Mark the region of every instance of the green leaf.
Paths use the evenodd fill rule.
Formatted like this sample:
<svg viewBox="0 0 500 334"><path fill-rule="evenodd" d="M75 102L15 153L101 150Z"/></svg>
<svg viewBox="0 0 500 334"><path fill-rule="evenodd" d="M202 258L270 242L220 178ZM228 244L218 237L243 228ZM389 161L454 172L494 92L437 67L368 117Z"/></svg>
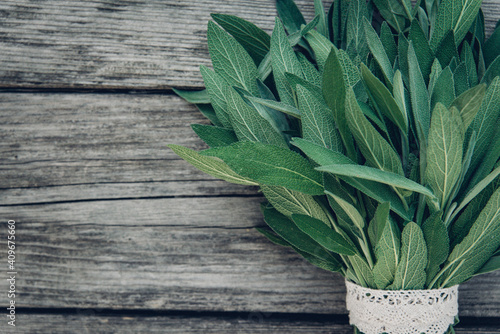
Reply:
<svg viewBox="0 0 500 334"><path fill-rule="evenodd" d="M380 203L387 202L391 202L391 209L405 220L409 220L408 214L404 208L400 199L389 186L386 186L377 182L347 177L340 177L347 183ZM305 140L301 138L293 138L292 144L300 149L311 159L315 162L320 165L345 164L354 164L354 162L340 153L329 150L321 146Z"/></svg>
<svg viewBox="0 0 500 334"><path fill-rule="evenodd" d="M399 33L403 32L407 24L407 16L404 7L400 1L392 0L375 0L373 1L383 18Z"/></svg>
<svg viewBox="0 0 500 334"><path fill-rule="evenodd" d="M329 149L340 152L343 150L342 142L336 128L335 122L332 113L323 102L316 99L314 95L310 93L307 89L300 85L297 85L297 99L302 115L302 130L303 138L324 146Z"/></svg>
<svg viewBox="0 0 500 334"><path fill-rule="evenodd" d="M472 226L471 230L461 243L456 246L448 258L440 275L441 277L438 282L440 287L449 287L463 282L473 276L489 259L492 255L500 246L500 187L494 193Z"/></svg>
<svg viewBox="0 0 500 334"><path fill-rule="evenodd" d="M407 98L408 93L405 88L404 85L401 73L399 70L396 70L395 75L393 81L393 93L394 99L398 105L399 109L403 114L404 119L408 120L407 105L406 96Z"/></svg>
<svg viewBox="0 0 500 334"><path fill-rule="evenodd" d="M301 78L301 79L311 83L313 85L319 87L321 86L321 76L319 72L315 67L306 57L303 53L298 52L296 54L301 66L304 77L304 79ZM295 76L298 78L300 77Z"/></svg>
<svg viewBox="0 0 500 334"><path fill-rule="evenodd" d="M368 232L370 240L372 247L375 247L379 241L382 235L384 229L389 217L390 207L390 202L385 202L379 204L376 209L374 216L370 222L368 228Z"/></svg>
<svg viewBox="0 0 500 334"><path fill-rule="evenodd" d="M350 45L354 47L357 53L363 61L368 54L368 48L365 37L365 33L363 28L363 24L364 18L369 18L367 5L365 0L350 0L346 25L346 44L348 50Z"/></svg>
<svg viewBox="0 0 500 334"><path fill-rule="evenodd" d="M212 157L204 156L193 150L181 146L170 144L172 145L166 145L173 150L178 155L192 165L205 173L228 182L237 184L248 185L257 185L257 183L245 177L239 175L232 170L228 165L218 158Z"/></svg>
<svg viewBox="0 0 500 334"><path fill-rule="evenodd" d="M437 104L433 112L429 134L427 153L427 166L425 173L424 182L429 185L438 199L440 205L440 209L444 209L447 203L452 190L460 176L462 165L462 161L464 134L463 125L459 112L455 107L449 110L441 104Z"/></svg>
<svg viewBox="0 0 500 334"><path fill-rule="evenodd" d="M434 59L434 61L432 67L429 81L428 88L429 95L431 95L434 89L436 83L438 79L442 72L442 68L438 60L439 59Z"/></svg>
<svg viewBox="0 0 500 334"><path fill-rule="evenodd" d="M435 51L436 57L440 62L440 63L443 68L449 65L453 58L457 58L459 57L456 44L455 43L455 39L453 31L449 31L449 32L442 41L441 43Z"/></svg>
<svg viewBox="0 0 500 334"><path fill-rule="evenodd" d="M427 248L422 231L418 225L413 222L409 222L403 230L401 237L402 246L401 247L401 258L396 270L394 282L388 289L397 290L416 290L424 288L426 277L425 269L427 265Z"/></svg>
<svg viewBox="0 0 500 334"><path fill-rule="evenodd" d="M214 126L205 125L197 124L192 124L191 126L194 131L205 143L211 147L226 146L238 141L234 131L225 128Z"/></svg>
<svg viewBox="0 0 500 334"><path fill-rule="evenodd" d="M500 269L500 256L493 256L472 276L475 276L492 272Z"/></svg>
<svg viewBox="0 0 500 334"><path fill-rule="evenodd" d="M411 41L408 48L409 87L414 120L415 124L421 124L423 132L423 138L418 138L421 146L424 145L428 137L431 116L430 109L430 104L429 97L426 85L420 69L415 51Z"/></svg>
<svg viewBox="0 0 500 334"><path fill-rule="evenodd" d="M371 288L375 288L375 284L372 271L365 259L358 255L354 255L349 258L358 280L359 285Z"/></svg>
<svg viewBox="0 0 500 334"><path fill-rule="evenodd" d="M349 242L340 234L336 232L319 220L306 215L297 214L293 214L292 219L299 229L310 237L320 245L326 249L332 252L345 255L353 255L357 253L353 245Z"/></svg>
<svg viewBox="0 0 500 334"><path fill-rule="evenodd" d="M394 37L390 28L387 23L387 21L384 21L381 26L380 33L380 39L385 49L385 51L388 57L391 64L394 64L397 54L397 46L395 42Z"/></svg>
<svg viewBox="0 0 500 334"><path fill-rule="evenodd" d="M231 36L213 22L209 20L207 35L209 52L215 72L223 77L229 85L241 87L249 92L253 95L258 95L258 91L256 81L258 74L257 68L253 60L241 45Z"/></svg>
<svg viewBox="0 0 500 334"><path fill-rule="evenodd" d="M500 77L496 77L487 89L478 112L471 125L471 129L476 132L477 136L476 144L471 163L470 169L475 170L488 150L493 140L494 135L498 125L493 120L498 120L500 117Z"/></svg>
<svg viewBox="0 0 500 334"><path fill-rule="evenodd" d="M293 93L291 88L286 79L285 74L287 72L300 76L302 76L301 64L297 58L287 37L282 24L280 20L277 18L271 39L271 49L270 51L272 68L277 90L280 97L281 102L287 103L289 105L293 106L294 102Z"/></svg>
<svg viewBox="0 0 500 334"><path fill-rule="evenodd" d="M217 116L214 107L210 104L197 104L196 107L213 125L223 127L223 125Z"/></svg>
<svg viewBox="0 0 500 334"><path fill-rule="evenodd" d="M302 214L310 216L320 220L324 222L324 224L329 224L329 220L322 208L314 198L313 196L278 186L263 186L261 188L262 192L271 205L277 210L289 218L291 218L293 214Z"/></svg>
<svg viewBox="0 0 500 334"><path fill-rule="evenodd" d="M297 31L300 31L302 25L305 25L306 23L305 19L293 0L276 0L276 7L278 14L282 21L284 26L287 30L289 34L291 34Z"/></svg>
<svg viewBox="0 0 500 334"><path fill-rule="evenodd" d="M441 41L444 39L446 34L451 30L454 32L456 45L459 45L468 31L476 17L481 6L482 0L441 0L438 9L430 44L432 49L436 50Z"/></svg>
<svg viewBox="0 0 500 334"><path fill-rule="evenodd" d="M404 175L399 157L391 146L371 124L364 116L357 102L352 89L348 89L346 93L346 113L349 127L363 155L366 159L369 165L385 171L389 171L397 174Z"/></svg>
<svg viewBox="0 0 500 334"><path fill-rule="evenodd" d="M301 118L301 114L300 110L283 102L278 102L274 100L271 100L254 97L249 97L247 98L251 101L262 105L273 109L274 110L279 111L299 119Z"/></svg>
<svg viewBox="0 0 500 334"><path fill-rule="evenodd" d="M357 209L350 203L336 194L333 193L325 190L325 193L335 200L335 201L342 209L347 215L353 224L361 230L363 229L365 224L363 218Z"/></svg>
<svg viewBox="0 0 500 334"><path fill-rule="evenodd" d="M422 228L427 248L427 252L428 256L426 272L427 274L427 283L429 283L440 270L440 265L445 262L449 254L449 245L450 243L447 228L441 218L442 214L442 211L438 211L433 214L423 223Z"/></svg>
<svg viewBox="0 0 500 334"><path fill-rule="evenodd" d="M383 228L381 236L376 245L374 250L377 261L373 269L374 279L377 289L384 289L394 281L394 276L399 263L401 247L401 237L399 228L396 225L391 219L387 219L387 221Z"/></svg>
<svg viewBox="0 0 500 334"><path fill-rule="evenodd" d="M458 97L454 101L451 106L456 107L459 111L464 125L464 129L467 129L471 123L473 121L481 106L486 89L486 85L482 84L470 89L463 93Z"/></svg>
<svg viewBox="0 0 500 334"><path fill-rule="evenodd" d="M409 86L408 77L409 79L408 57L408 51L409 43L404 34L402 32L398 37L398 58L399 70L401 71L403 79L407 86Z"/></svg>
<svg viewBox="0 0 500 334"><path fill-rule="evenodd" d="M497 26L493 33L484 44L483 51L484 60L487 67L488 66L500 55L500 26L497 25Z"/></svg>
<svg viewBox="0 0 500 334"><path fill-rule="evenodd" d="M366 39L367 43L372 54L378 64L382 70L387 85L392 86L392 81L394 76L394 72L391 61L385 51L385 49L375 30L371 25L369 21L365 17L364 21L364 27Z"/></svg>
<svg viewBox="0 0 500 334"><path fill-rule="evenodd" d="M434 198L434 194L427 188L399 174L397 174L370 167L358 165L349 165L348 169L344 165L338 164L330 165L317 167L316 170L323 172L327 172L339 175L346 176L368 180L378 182L400 188L421 193L431 198Z"/></svg>
<svg viewBox="0 0 500 334"><path fill-rule="evenodd" d="M231 120L227 110L227 105L225 96L226 92L228 86L225 80L219 75L213 71L202 65L201 64L200 70L213 107L217 118L225 128L232 129Z"/></svg>
<svg viewBox="0 0 500 334"><path fill-rule="evenodd" d="M464 62L460 62L454 72L453 72L455 87L455 91L456 95L460 95L466 91L470 88L471 88L466 64Z"/></svg>
<svg viewBox="0 0 500 334"><path fill-rule="evenodd" d="M411 26L408 38L412 42L421 73L426 84L429 80L429 77L434 59L434 55L430 47L427 39L422 29L417 20L412 20Z"/></svg>
<svg viewBox="0 0 500 334"><path fill-rule="evenodd" d="M237 42L243 46L243 47L253 59L256 65L259 65L269 51L270 47L270 36L264 31L252 23L236 16L223 14L211 14L212 18L229 33L235 38Z"/></svg>
<svg viewBox="0 0 500 334"><path fill-rule="evenodd" d="M371 101L380 113L388 118L406 134L408 133L408 121L406 117L406 113L401 110L388 88L376 77L372 73L364 64L361 64L361 72L365 86Z"/></svg>
<svg viewBox="0 0 500 334"><path fill-rule="evenodd" d="M347 85L344 75L343 69L335 50L331 50L326 61L323 76L323 96L328 106L332 111L333 116L338 128L340 134L348 155L352 158L356 156L353 139L348 127L345 111L345 88Z"/></svg>
<svg viewBox="0 0 500 334"><path fill-rule="evenodd" d="M322 35L318 32L314 30L310 30L305 36L306 39L314 52L315 59L319 70L321 74L323 72L326 60L331 51L334 46L326 37Z"/></svg>
<svg viewBox="0 0 500 334"><path fill-rule="evenodd" d="M315 14L317 16L319 16L319 21L317 27L317 31L327 38L329 37L326 18L325 11L322 1L323 0L314 0L314 4Z"/></svg>
<svg viewBox="0 0 500 334"><path fill-rule="evenodd" d="M206 89L198 91L187 90L183 90L172 88L173 91L179 96L188 102L198 104L206 104L210 103L210 99L208 93Z"/></svg>
<svg viewBox="0 0 500 334"><path fill-rule="evenodd" d="M498 57L490 64L481 80L481 83L486 83L484 84L490 85L497 76L500 76L500 56L496 56Z"/></svg>
<svg viewBox="0 0 500 334"><path fill-rule="evenodd" d="M342 263L337 259L332 257L332 259L325 260L320 257L302 251L296 247L292 246L295 252L299 254L310 263L319 268L325 270L333 272L338 272L343 273L344 271Z"/></svg>
<svg viewBox="0 0 500 334"><path fill-rule="evenodd" d="M253 108L243 101L242 97L233 89L228 87L225 95L226 95L227 106L230 113L231 124L239 140L246 140L260 142L283 147L288 147L282 135L264 118Z"/></svg>
<svg viewBox="0 0 500 334"><path fill-rule="evenodd" d="M468 76L468 80L471 86L472 87L477 85L478 83L478 76L477 72L476 65L473 53L469 43L463 43L461 55L461 60L465 63L467 71Z"/></svg>
<svg viewBox="0 0 500 334"><path fill-rule="evenodd" d="M454 86L453 74L450 67L446 67L441 73L434 86L431 97L431 109L432 111L439 102L448 108L455 99L455 93Z"/></svg>
<svg viewBox="0 0 500 334"><path fill-rule="evenodd" d="M328 263L333 263L337 262L335 258L322 247L306 234L300 231L296 225L289 219L275 210L266 207L263 211L265 221L275 233L295 248L303 252L311 255Z"/></svg>
<svg viewBox="0 0 500 334"><path fill-rule="evenodd" d="M206 155L217 156L223 160L237 173L243 176L251 179L260 184L274 186L280 186L307 194L314 195L323 195L322 177L320 173L314 170L314 166L301 156L289 149L261 143L244 141L235 143L229 146L210 149L203 152Z"/></svg>
<svg viewBox="0 0 500 334"><path fill-rule="evenodd" d="M286 241L274 232L270 230L263 228L256 227L255 229L260 233L263 235L272 242L278 245L286 247L290 247L291 245Z"/></svg>

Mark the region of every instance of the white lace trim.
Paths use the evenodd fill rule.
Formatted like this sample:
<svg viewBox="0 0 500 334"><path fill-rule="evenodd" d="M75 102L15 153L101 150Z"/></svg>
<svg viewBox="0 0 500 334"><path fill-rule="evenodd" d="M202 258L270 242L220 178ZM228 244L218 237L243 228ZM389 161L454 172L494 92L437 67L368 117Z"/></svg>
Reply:
<svg viewBox="0 0 500 334"><path fill-rule="evenodd" d="M427 290L377 290L362 287L347 281L346 282L347 291L346 304L349 311L350 324L355 326L365 334L379 334L383 333L392 334L442 334L446 332L450 324L454 324L454 318L458 313L458 285L450 288Z"/></svg>

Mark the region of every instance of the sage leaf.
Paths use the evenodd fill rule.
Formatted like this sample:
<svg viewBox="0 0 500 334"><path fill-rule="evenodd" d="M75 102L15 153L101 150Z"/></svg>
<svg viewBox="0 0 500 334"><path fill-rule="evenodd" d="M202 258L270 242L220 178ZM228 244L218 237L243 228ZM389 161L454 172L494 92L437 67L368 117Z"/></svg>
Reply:
<svg viewBox="0 0 500 334"><path fill-rule="evenodd" d="M429 95L431 95L434 89L436 83L438 79L442 72L442 68L438 60L439 59L434 59L434 61L432 67L429 81L428 88Z"/></svg>
<svg viewBox="0 0 500 334"><path fill-rule="evenodd" d="M225 128L232 129L231 120L227 110L227 106L225 94L228 86L225 80L219 75L213 71L202 65L200 68L201 73L213 107L217 118Z"/></svg>
<svg viewBox="0 0 500 334"><path fill-rule="evenodd" d="M206 155L218 157L224 161L238 174L251 179L260 184L274 186L281 186L307 194L312 195L323 195L322 177L320 173L314 170L314 166L297 153L285 148L257 142L241 141L228 146L209 149L202 152Z"/></svg>
<svg viewBox="0 0 500 334"><path fill-rule="evenodd" d="M207 90L205 89L199 91L183 90L172 88L173 91L179 96L188 102L196 104L206 104L210 103L210 99Z"/></svg>
<svg viewBox="0 0 500 334"><path fill-rule="evenodd" d="M326 60L331 51L334 46L326 37L322 35L318 32L314 30L310 30L305 36L306 39L314 52L315 59L319 70L321 74L323 72Z"/></svg>
<svg viewBox="0 0 500 334"><path fill-rule="evenodd" d="M500 269L500 256L493 256L472 276L475 276L492 272L497 270Z"/></svg>
<svg viewBox="0 0 500 334"><path fill-rule="evenodd" d="M349 127L360 148L363 155L371 166L375 167L384 171L389 171L397 174L404 175L402 165L398 155L390 145L370 123L363 114L356 100L352 89L348 89L346 93L346 113Z"/></svg>
<svg viewBox="0 0 500 334"><path fill-rule="evenodd" d="M411 220L400 199L389 186L377 182L349 177L340 176L342 180L380 203L387 202L391 202L391 209L405 220ZM292 144L300 149L311 159L315 162L320 165L345 164L355 164L353 161L340 153L329 150L321 146L300 138L293 138Z"/></svg>
<svg viewBox="0 0 500 334"><path fill-rule="evenodd" d="M387 23L387 21L384 21L381 26L380 31L380 39L384 48L388 58L391 64L394 64L397 54L397 46L395 42L394 37L390 28Z"/></svg>
<svg viewBox="0 0 500 334"><path fill-rule="evenodd" d="M293 106L289 105L288 104L284 102L280 102L273 100L264 99L255 97L249 97L247 98L251 101L262 105L284 113L299 119L301 118L301 111Z"/></svg>
<svg viewBox="0 0 500 334"><path fill-rule="evenodd" d="M380 239L386 224L389 217L390 207L390 202L381 203L376 207L374 216L370 222L368 228L368 232L371 244L373 248L376 246Z"/></svg>
<svg viewBox="0 0 500 334"><path fill-rule="evenodd" d="M323 96L332 113L348 155L352 158L356 156L353 139L347 123L345 104L345 96L347 83L345 79L343 70L336 51L332 49L326 61L323 76Z"/></svg>
<svg viewBox="0 0 500 334"><path fill-rule="evenodd" d="M263 235L272 242L278 245L286 247L291 247L291 245L286 241L274 232L270 230L263 228L256 227L255 229L260 233Z"/></svg>
<svg viewBox="0 0 500 334"><path fill-rule="evenodd" d="M442 0L439 4L435 24L430 43L433 50L435 50L451 29L454 32L456 45L459 45L468 31L477 15L482 3L482 0Z"/></svg>
<svg viewBox="0 0 500 334"><path fill-rule="evenodd" d="M299 229L310 237L323 247L332 252L345 255L353 255L357 253L352 243L348 242L342 235L336 232L319 220L306 215L293 214L292 219Z"/></svg>
<svg viewBox="0 0 500 334"><path fill-rule="evenodd" d="M391 93L385 85L373 75L369 69L363 64L361 64L361 71L364 83L370 99L379 112L391 120L403 133L408 134L408 121L406 117L406 113L402 112Z"/></svg>
<svg viewBox="0 0 500 334"><path fill-rule="evenodd" d="M458 96L465 92L467 90L471 88L468 75L466 63L460 62L456 68L453 73L455 86L455 92Z"/></svg>
<svg viewBox="0 0 500 334"><path fill-rule="evenodd" d="M466 130L474 119L480 108L486 89L486 85L482 84L474 87L470 89L463 93L455 99L451 106L455 107L459 110L464 126Z"/></svg>
<svg viewBox="0 0 500 334"><path fill-rule="evenodd" d="M467 71L469 82L471 87L477 86L478 82L478 76L477 72L476 65L473 53L469 43L463 43L461 55L461 60L465 63Z"/></svg>
<svg viewBox="0 0 500 334"><path fill-rule="evenodd" d="M473 276L489 259L492 255L500 246L500 187L494 193L472 226L470 231L460 244L455 247L448 258L441 273L438 283L440 287L449 287L463 282Z"/></svg>
<svg viewBox="0 0 500 334"><path fill-rule="evenodd" d="M197 104L196 106L199 111L214 125L216 126L223 127L223 125L217 116L214 107L210 104Z"/></svg>
<svg viewBox="0 0 500 334"><path fill-rule="evenodd" d="M262 185L261 188L262 192L271 205L277 210L289 218L291 218L293 214L300 214L307 215L320 220L325 224L329 224L329 220L322 208L314 198L313 196L279 186L268 186Z"/></svg>
<svg viewBox="0 0 500 334"><path fill-rule="evenodd" d="M230 113L231 124L239 140L244 140L255 141L283 147L288 147L282 135L264 118L253 108L243 101L242 97L232 88L228 87L227 86L226 97L227 106Z"/></svg>
<svg viewBox="0 0 500 334"><path fill-rule="evenodd" d="M409 86L413 115L415 124L421 124L423 132L423 138L418 137L421 146L425 145L428 137L431 116L430 109L430 101L424 78L420 69L419 65L412 42L410 42L408 49L408 58L409 80Z"/></svg>
<svg viewBox="0 0 500 334"><path fill-rule="evenodd" d="M418 64L424 80L426 83L429 81L429 77L434 59L434 54L431 49L429 45L428 41L420 25L417 20L412 20L408 39L412 42L415 54L418 61Z"/></svg>
<svg viewBox="0 0 500 334"><path fill-rule="evenodd" d="M435 197L433 193L427 188L401 175L366 166L356 165L350 165L347 169L345 165L337 164L330 165L322 166L316 168L317 171L327 172L339 175L379 182L399 188L421 193L431 198Z"/></svg>
<svg viewBox="0 0 500 334"><path fill-rule="evenodd" d="M382 233L376 245L374 250L377 261L373 269L374 282L375 282L377 289L384 289L388 286L393 283L395 273L399 263L401 248L401 233L399 229L393 221L387 217L387 221L383 228Z"/></svg>
<svg viewBox="0 0 500 334"><path fill-rule="evenodd" d="M294 106L293 92L285 77L285 73L288 72L302 77L302 72L300 63L295 54L290 43L289 42L280 19L276 19L274 29L271 38L271 46L270 51L272 68L277 90L281 101L289 105Z"/></svg>
<svg viewBox="0 0 500 334"><path fill-rule="evenodd" d="M225 79L229 85L241 87L249 92L253 95L258 95L258 91L256 81L258 74L257 68L252 58L238 42L215 23L209 20L207 35L209 52L215 72Z"/></svg>
<svg viewBox="0 0 500 334"><path fill-rule="evenodd" d="M301 53L296 53L297 57L301 65L302 72L304 76L304 80L312 85L319 87L321 86L321 80L322 80L321 76L319 72L311 62Z"/></svg>
<svg viewBox="0 0 500 334"><path fill-rule="evenodd" d="M470 170L476 170L476 169L492 143L495 132L498 128L496 123L491 120L500 119L500 77L496 77L486 91L478 112L471 124L471 129L476 132L477 136L476 144L471 163Z"/></svg>
<svg viewBox="0 0 500 334"><path fill-rule="evenodd" d="M357 209L350 203L336 194L332 193L334 192L325 191L326 194L332 197L347 215L351 221L355 226L361 230L363 229L365 224L363 218Z"/></svg>
<svg viewBox="0 0 500 334"><path fill-rule="evenodd" d="M409 222L402 231L401 240L401 256L395 274L394 283L387 289L398 290L415 290L423 288L426 282L426 276L425 269L427 265L427 249L422 230L415 222Z"/></svg>
<svg viewBox="0 0 500 334"><path fill-rule="evenodd" d="M212 18L239 42L252 58L257 66L259 65L269 51L270 47L270 36L264 31L252 23L236 16L223 14L211 14Z"/></svg>
<svg viewBox="0 0 500 334"><path fill-rule="evenodd" d="M349 45L352 45L362 60L367 58L368 52L368 48L365 37L365 33L363 27L363 22L365 18L369 19L367 4L365 0L350 0L346 25L346 44L349 50Z"/></svg>
<svg viewBox="0 0 500 334"><path fill-rule="evenodd" d="M291 247L299 254L310 263L321 269L333 272L338 272L343 273L344 268L341 262L337 259L333 257L330 259L326 260L318 256L310 254L299 249L293 246Z"/></svg>
<svg viewBox="0 0 500 334"><path fill-rule="evenodd" d="M317 31L324 36L328 38L329 37L326 18L325 11L322 1L323 0L314 0L314 3L315 15L319 17L319 21L317 25Z"/></svg>
<svg viewBox="0 0 500 334"><path fill-rule="evenodd" d="M455 99L455 94L453 74L450 67L446 67L439 76L432 92L431 99L431 109L432 111L439 102L448 108Z"/></svg>
<svg viewBox="0 0 500 334"><path fill-rule="evenodd" d="M441 218L442 214L441 210L434 213L423 223L422 228L427 248L428 257L426 270L427 276L426 283L428 284L440 270L440 265L445 262L449 254L449 237L447 228Z"/></svg>
<svg viewBox="0 0 500 334"><path fill-rule="evenodd" d="M484 44L483 49L483 54L486 67L487 66L489 66L500 54L500 27L497 23L497 25L493 33Z"/></svg>
<svg viewBox="0 0 500 334"><path fill-rule="evenodd" d="M183 159L198 169L205 173L228 182L237 184L248 185L257 185L257 183L236 173L224 162L220 159L215 157L204 156L193 150L180 146L171 144L167 146Z"/></svg>
<svg viewBox="0 0 500 334"><path fill-rule="evenodd" d="M343 148L340 136L337 131L333 115L323 102L318 100L305 88L298 84L297 89L297 99L302 115L302 132L304 140L309 140L315 143L322 145L327 148L335 151L342 152Z"/></svg>
<svg viewBox="0 0 500 334"><path fill-rule="evenodd" d="M453 59L457 59L459 57L457 49L457 45L455 43L455 39L452 29L445 37L435 52L436 57L440 63L443 68L447 66L451 63Z"/></svg>
<svg viewBox="0 0 500 334"><path fill-rule="evenodd" d="M291 34L297 31L300 31L302 25L307 24L302 14L293 0L276 0L276 7L278 14L282 21L289 34Z"/></svg>
<svg viewBox="0 0 500 334"><path fill-rule="evenodd" d="M433 112L429 134L427 153L427 166L425 171L424 182L429 185L438 199L440 205L440 209L444 209L447 203L450 194L461 173L464 135L463 124L459 113L457 109L453 108L449 110L438 102Z"/></svg>
<svg viewBox="0 0 500 334"><path fill-rule="evenodd" d="M191 126L194 131L205 143L211 147L226 146L238 141L234 131L225 128L214 126L205 125L199 124L192 124Z"/></svg>
<svg viewBox="0 0 500 334"><path fill-rule="evenodd" d="M335 262L336 260L332 255L307 235L299 230L297 226L289 219L275 210L270 208L265 208L263 211L265 221L274 232L292 246L297 249L320 259L328 263Z"/></svg>
<svg viewBox="0 0 500 334"><path fill-rule="evenodd" d="M348 258L350 260L355 273L358 280L359 285L370 288L375 288L375 284L372 270L364 258L359 255L355 255Z"/></svg>
<svg viewBox="0 0 500 334"><path fill-rule="evenodd" d="M483 76L482 75L481 83L486 83L484 84L490 85L494 79L498 76L500 76L500 56L497 56L497 57L490 65L487 69Z"/></svg>
<svg viewBox="0 0 500 334"><path fill-rule="evenodd" d="M400 1L392 0L374 0L374 3L382 16L399 34L405 30L407 23L407 15L405 9L403 5Z"/></svg>
<svg viewBox="0 0 500 334"><path fill-rule="evenodd" d="M391 63L386 53L383 45L380 39L368 20L365 18L363 22L367 44L373 56L382 70L384 75L385 81L388 86L392 86L392 82L394 75L394 71ZM388 87L391 89L393 87Z"/></svg>

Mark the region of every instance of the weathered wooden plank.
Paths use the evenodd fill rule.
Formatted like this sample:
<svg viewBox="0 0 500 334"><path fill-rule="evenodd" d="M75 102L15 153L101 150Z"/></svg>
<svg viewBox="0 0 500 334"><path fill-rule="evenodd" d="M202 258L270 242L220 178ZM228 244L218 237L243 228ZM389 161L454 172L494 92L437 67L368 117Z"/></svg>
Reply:
<svg viewBox="0 0 500 334"><path fill-rule="evenodd" d="M192 106L173 95L85 94L44 94L2 93L0 97L0 156L0 203L4 205L94 199L139 198L173 196L256 195L256 188L233 185L211 178L187 164L166 147L167 143L182 145L198 150L205 148L190 127L191 123L207 124L207 120Z"/></svg>
<svg viewBox="0 0 500 334"><path fill-rule="evenodd" d="M16 220L17 250L16 266L19 273L16 283L19 307L50 307L216 311L313 313L332 314L345 314L344 297L345 290L342 277L311 266L290 250L272 244L251 227L264 224L259 209L260 198L179 198L83 202L7 207L0 207L0 218ZM460 291L460 314L464 316L500 317L500 272L479 277L463 285ZM7 303L7 294L0 294L0 304ZM1 243L0 252L5 254L6 244ZM0 226L0 231L6 231L6 220ZM7 283L2 280L0 290Z"/></svg>
<svg viewBox="0 0 500 334"><path fill-rule="evenodd" d="M72 314L19 314L16 328L6 328L4 333L17 333L21 330L26 333L43 333L73 334L78 329L77 333L86 334L101 333L105 334L110 333L176 333L183 334L194 333L241 334L246 333L265 334L269 333L280 334L300 333L315 334L352 334L353 330L350 326L333 321L324 320L311 320L287 318L278 318L271 313L251 312L234 318L228 317L205 316L191 317L180 315L161 316L113 315L102 314L101 310L82 309ZM465 327L457 326L456 332L462 334L493 334L500 333L500 329L485 326Z"/></svg>
<svg viewBox="0 0 500 334"><path fill-rule="evenodd" d="M276 13L274 1L270 0L248 1L244 0L232 1L209 0L193 1L164 0L116 1L31 1L7 0L0 3L0 87L65 87L136 88L199 87L202 83L198 68L200 64L210 64L206 43L206 26L212 12L238 15L254 22L268 31L272 28ZM302 0L299 3L310 20L313 12L312 1Z"/></svg>
<svg viewBox="0 0 500 334"><path fill-rule="evenodd" d="M108 1L104 0L88 1L61 1L4 0L0 4L0 87L69 88L81 87L94 88L130 88L157 89L173 87L202 87L202 81L198 70L199 64L210 65L206 42L206 25L211 12L237 15L255 23L267 31L271 31L276 13L273 0L237 1L206 0L194 1L160 0ZM484 0L483 5L489 33L500 16L500 2L496 0ZM309 21L313 16L313 0L296 0Z"/></svg>

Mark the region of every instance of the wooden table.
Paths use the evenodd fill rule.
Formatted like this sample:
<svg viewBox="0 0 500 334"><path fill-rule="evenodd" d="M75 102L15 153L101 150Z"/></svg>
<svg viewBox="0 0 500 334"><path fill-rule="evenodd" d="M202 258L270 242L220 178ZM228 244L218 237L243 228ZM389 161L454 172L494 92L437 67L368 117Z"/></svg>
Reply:
<svg viewBox="0 0 500 334"><path fill-rule="evenodd" d="M351 333L344 304L345 288L341 277L311 266L294 253L270 243L253 228L264 224L259 208L262 198L256 188L231 185L205 175L178 158L165 144L173 143L199 150L205 147L188 126L192 123L209 124L196 109L173 94L170 87L197 89L203 86L198 65L210 65L206 43L206 25L211 12L239 15L271 32L275 14L273 0L208 0L190 1L168 0L107 1L3 0L0 4L0 231L1 240L0 333ZM457 333L500 333L500 272L473 279L460 288L461 321ZM11 299L7 295L7 220L14 220L16 231L16 327L7 326L6 308ZM484 7L489 34L500 15L500 1L485 0ZM299 0L298 6L312 19L312 0Z"/></svg>

